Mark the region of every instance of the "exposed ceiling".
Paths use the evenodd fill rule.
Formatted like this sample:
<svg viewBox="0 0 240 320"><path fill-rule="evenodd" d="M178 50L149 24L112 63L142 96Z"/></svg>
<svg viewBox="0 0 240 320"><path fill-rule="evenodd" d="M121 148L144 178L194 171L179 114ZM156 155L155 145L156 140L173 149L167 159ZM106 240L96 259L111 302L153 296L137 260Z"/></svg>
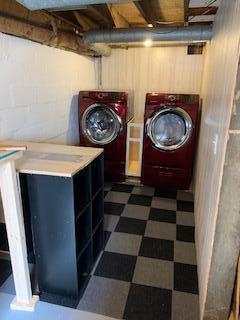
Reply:
<svg viewBox="0 0 240 320"><path fill-rule="evenodd" d="M48 45L88 55L96 55L97 49L84 44L82 38L85 32L96 30L104 31L109 30L141 28L183 27L196 25L199 26L212 25L220 0L110 0L15 0L9 0L5 1L0 1L0 31L22 37ZM42 6L45 10L33 10L35 6Z"/></svg>
<svg viewBox="0 0 240 320"><path fill-rule="evenodd" d="M180 26L190 24L211 24L214 20L214 15L216 14L219 0L137 0L133 1L121 0L72 0L68 1L64 0L38 0L34 1L26 0L19 0L20 3L25 4L29 9L34 8L42 7L49 11L55 15L79 26L81 31L88 31L94 29L117 28L144 27L151 26L156 27L169 25ZM62 8L59 8L60 4Z"/></svg>
<svg viewBox="0 0 240 320"><path fill-rule="evenodd" d="M139 27L145 27L148 25L158 26L165 25L183 25L188 23L191 24L209 24L213 22L217 9L218 1L202 0L141 0L127 3L119 3L91 5L87 6L81 10L76 10L83 17L87 17L90 25L89 29L114 27L118 28ZM55 14L64 16L71 20L75 21L74 18L75 11L65 11L59 12L55 11ZM81 24L81 18L78 22L84 30L88 26Z"/></svg>

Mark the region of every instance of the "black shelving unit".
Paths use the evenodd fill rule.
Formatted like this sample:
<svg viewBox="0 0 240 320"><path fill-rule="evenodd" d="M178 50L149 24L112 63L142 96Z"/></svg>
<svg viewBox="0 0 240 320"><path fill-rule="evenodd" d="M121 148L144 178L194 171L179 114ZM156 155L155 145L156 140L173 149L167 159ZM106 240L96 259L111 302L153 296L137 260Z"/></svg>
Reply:
<svg viewBox="0 0 240 320"><path fill-rule="evenodd" d="M103 155L101 155L90 164L71 178L33 174L20 174L20 180L22 192L24 217L26 225L31 226L32 236L28 234L28 248L34 248L35 257L38 273L38 280L40 292L50 294L67 297L67 298L78 300L80 292L89 276L95 262L103 248L103 239L104 231L103 227L104 211L104 198Z"/></svg>

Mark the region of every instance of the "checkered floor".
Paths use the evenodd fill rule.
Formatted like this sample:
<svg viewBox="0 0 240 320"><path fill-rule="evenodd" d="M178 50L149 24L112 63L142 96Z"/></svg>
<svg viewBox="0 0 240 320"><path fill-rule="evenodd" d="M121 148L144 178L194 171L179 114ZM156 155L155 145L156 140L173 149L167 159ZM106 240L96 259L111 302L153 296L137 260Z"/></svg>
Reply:
<svg viewBox="0 0 240 320"><path fill-rule="evenodd" d="M78 309L96 313L119 319L136 320L198 320L198 285L194 238L194 209L192 193L186 192L163 192L152 188L122 184L106 185L105 192L105 230L106 244L105 249L97 264L79 305Z"/></svg>

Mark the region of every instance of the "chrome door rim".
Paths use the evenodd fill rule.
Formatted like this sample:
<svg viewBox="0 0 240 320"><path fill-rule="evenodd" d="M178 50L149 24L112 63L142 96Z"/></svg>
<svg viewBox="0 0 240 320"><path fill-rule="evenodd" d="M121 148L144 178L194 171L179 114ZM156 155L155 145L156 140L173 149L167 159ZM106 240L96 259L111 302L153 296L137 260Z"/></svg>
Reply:
<svg viewBox="0 0 240 320"><path fill-rule="evenodd" d="M171 151L176 150L180 148L188 142L191 136L193 127L192 119L186 111L179 107L173 108L169 107L165 107L155 113L152 117L147 120L146 127L147 134L150 139L155 146L156 148L167 151ZM178 115L184 120L186 131L179 143L169 146L162 145L154 136L152 130L154 121L161 115L166 114L168 113L174 113Z"/></svg>
<svg viewBox="0 0 240 320"><path fill-rule="evenodd" d="M105 145L110 143L116 139L122 127L122 120L116 113L112 108L107 105L103 104L98 104L96 103L87 108L83 114L81 122L82 126L82 129L84 133L91 142L95 144L101 145ZM93 138L89 130L86 126L86 123L87 117L92 110L96 108L104 108L108 110L112 115L114 120L115 126L116 127L113 133L108 139L101 142Z"/></svg>

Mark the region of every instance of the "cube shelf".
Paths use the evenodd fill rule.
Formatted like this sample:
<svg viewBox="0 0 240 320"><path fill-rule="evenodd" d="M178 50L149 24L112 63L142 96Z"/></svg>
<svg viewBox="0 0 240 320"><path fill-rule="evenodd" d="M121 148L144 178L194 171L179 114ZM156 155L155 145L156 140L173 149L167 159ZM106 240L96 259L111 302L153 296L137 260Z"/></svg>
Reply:
<svg viewBox="0 0 240 320"><path fill-rule="evenodd" d="M103 184L104 182L104 173L101 169L103 166L103 157L99 157L93 161L91 166L92 172L92 180L91 178L92 186L92 195L94 196L95 194Z"/></svg>
<svg viewBox="0 0 240 320"><path fill-rule="evenodd" d="M81 288L90 275L92 268L93 264L92 247L92 243L90 242L88 246L86 248L83 253L80 257L77 263L78 281L78 287Z"/></svg>
<svg viewBox="0 0 240 320"><path fill-rule="evenodd" d="M98 226L95 231L94 235L93 236L93 262L95 263L101 251L102 251L104 238L104 224L102 219L100 223Z"/></svg>
<svg viewBox="0 0 240 320"><path fill-rule="evenodd" d="M79 294L89 276L94 263L103 248L103 219L104 213L103 209L104 193L103 188L104 184L103 177L103 155L102 154L85 168L72 177L62 177L32 174L20 174L20 180L22 192L24 217L30 227L30 232L33 236L33 244L28 246L33 247L38 271L38 281L40 292L75 299L79 299Z"/></svg>
<svg viewBox="0 0 240 320"><path fill-rule="evenodd" d="M100 189L98 193L95 196L92 202L92 228L93 232L94 230L99 223L102 218L103 220L104 212L104 202L103 200L104 196L103 189Z"/></svg>
<svg viewBox="0 0 240 320"><path fill-rule="evenodd" d="M91 206L89 203L89 205L85 210L78 218L76 222L76 231L75 229L76 237L76 250L77 254L79 254L87 244L91 238L92 231L91 226L92 225L91 218Z"/></svg>
<svg viewBox="0 0 240 320"><path fill-rule="evenodd" d="M75 210L77 215L81 213L81 211L85 209L86 205L88 205L91 199L91 168L89 165L73 177L74 188L75 202Z"/></svg>

